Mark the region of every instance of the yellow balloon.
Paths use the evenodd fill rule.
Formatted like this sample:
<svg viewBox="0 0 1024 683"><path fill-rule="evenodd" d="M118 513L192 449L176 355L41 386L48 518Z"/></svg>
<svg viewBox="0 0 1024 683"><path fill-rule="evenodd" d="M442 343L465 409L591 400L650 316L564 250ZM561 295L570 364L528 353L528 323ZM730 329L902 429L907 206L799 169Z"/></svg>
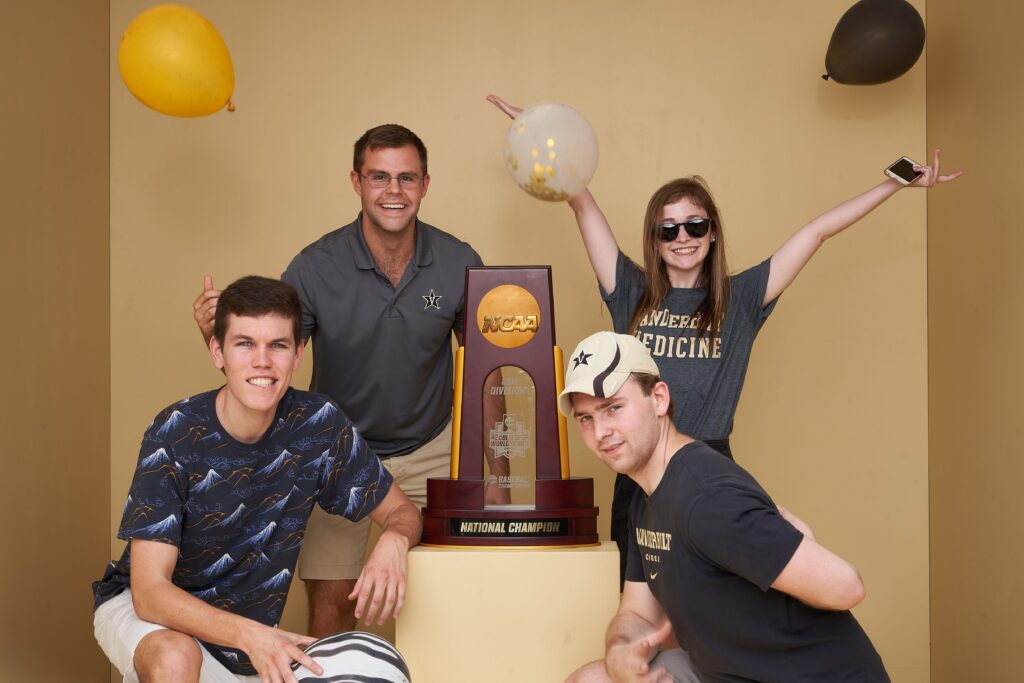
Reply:
<svg viewBox="0 0 1024 683"><path fill-rule="evenodd" d="M227 105L229 110L234 110L230 100L234 86L233 64L226 45L215 27L202 15L188 7L166 4L152 7L139 14L129 25L122 36L118 56L121 75L132 94L149 107L161 113L182 117L193 117L211 114Z"/></svg>

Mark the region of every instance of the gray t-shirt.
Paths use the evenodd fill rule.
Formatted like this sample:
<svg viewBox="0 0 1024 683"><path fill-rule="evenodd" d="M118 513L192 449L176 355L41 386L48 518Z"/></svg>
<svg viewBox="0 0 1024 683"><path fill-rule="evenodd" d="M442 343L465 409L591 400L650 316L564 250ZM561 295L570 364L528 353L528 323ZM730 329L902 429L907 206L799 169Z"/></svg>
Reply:
<svg viewBox="0 0 1024 683"><path fill-rule="evenodd" d="M361 213L353 223L327 234L299 252L281 278L297 288L303 307L303 337L312 337L314 365L310 390L329 395L353 421L374 451L383 458L411 452L438 434L451 418L453 390L452 332L464 330L465 267L483 265L479 256L469 245L430 225L417 221L415 253L397 287L377 268L360 229Z"/></svg>
<svg viewBox="0 0 1024 683"><path fill-rule="evenodd" d="M693 325L692 318L708 292L703 288L672 288L659 306L641 321L636 336L649 350L670 390L675 404L674 423L681 432L702 440L726 439L730 435L754 340L761 327L774 308L777 299L766 306L762 305L769 275L770 259L731 277L731 299L720 334L701 334ZM601 288L601 294L611 312L615 332L628 334L630 321L641 298L645 279L643 271L620 251L617 260L615 289L610 295Z"/></svg>

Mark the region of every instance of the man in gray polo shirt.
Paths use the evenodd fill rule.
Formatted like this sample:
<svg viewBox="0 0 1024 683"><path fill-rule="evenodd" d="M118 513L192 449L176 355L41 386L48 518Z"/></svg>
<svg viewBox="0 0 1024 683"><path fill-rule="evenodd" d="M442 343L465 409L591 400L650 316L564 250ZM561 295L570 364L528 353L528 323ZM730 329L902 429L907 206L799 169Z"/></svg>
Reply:
<svg viewBox="0 0 1024 683"><path fill-rule="evenodd" d="M452 333L461 342L465 323L464 298L465 267L482 265L481 259L468 244L416 218L429 184L426 149L419 137L403 126L388 124L370 129L355 143L351 181L363 208L353 223L323 236L296 255L281 278L296 287L303 305L303 338L312 338L314 362L311 391L327 394L341 406L405 492L418 506L425 505L427 477L448 477L451 448L451 414L453 394ZM310 598L310 633L317 636L353 628L359 617L349 599L362 566L370 526L313 513L298 564ZM218 294L208 276L194 305L196 321L207 340ZM490 503L507 502L497 490L487 491Z"/></svg>

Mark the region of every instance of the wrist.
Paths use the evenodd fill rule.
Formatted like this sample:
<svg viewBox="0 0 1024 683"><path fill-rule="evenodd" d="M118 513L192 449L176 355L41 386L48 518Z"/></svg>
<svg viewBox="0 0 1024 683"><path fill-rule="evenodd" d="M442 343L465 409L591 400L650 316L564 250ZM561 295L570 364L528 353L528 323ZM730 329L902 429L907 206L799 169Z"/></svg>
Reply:
<svg viewBox="0 0 1024 683"><path fill-rule="evenodd" d="M389 540L397 545L403 552L407 552L410 547L410 540L407 535L391 527L386 527L381 534L381 539Z"/></svg>
<svg viewBox="0 0 1024 683"><path fill-rule="evenodd" d="M225 639L232 642L225 642L224 644L241 650L247 653L251 658L253 655L251 644L257 641L261 630L269 627L247 618L234 615L238 618L235 624L235 628L230 630L231 636Z"/></svg>
<svg viewBox="0 0 1024 683"><path fill-rule="evenodd" d="M886 186L892 195L901 190L911 187L911 184L904 184L892 178L886 178L888 179L882 184Z"/></svg>

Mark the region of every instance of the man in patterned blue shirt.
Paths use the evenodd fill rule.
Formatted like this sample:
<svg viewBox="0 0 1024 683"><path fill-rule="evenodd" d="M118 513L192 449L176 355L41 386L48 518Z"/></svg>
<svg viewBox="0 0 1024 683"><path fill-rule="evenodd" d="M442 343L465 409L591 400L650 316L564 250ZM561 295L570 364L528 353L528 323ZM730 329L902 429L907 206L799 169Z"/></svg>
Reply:
<svg viewBox="0 0 1024 683"><path fill-rule="evenodd" d="M252 276L236 281L221 293L210 350L215 365L226 374L224 387L183 400L160 412L146 431L118 535L129 543L119 561L111 562L102 579L94 584L96 638L127 681L295 681L290 665L296 661L320 673L319 667L299 649L313 639L277 629L309 517L314 505L354 521L368 516L384 530L351 595L358 615L383 622L403 606L408 548L417 543L422 529L418 513L345 415L327 397L290 388L290 378L302 359L301 305L294 289L283 282Z"/></svg>

